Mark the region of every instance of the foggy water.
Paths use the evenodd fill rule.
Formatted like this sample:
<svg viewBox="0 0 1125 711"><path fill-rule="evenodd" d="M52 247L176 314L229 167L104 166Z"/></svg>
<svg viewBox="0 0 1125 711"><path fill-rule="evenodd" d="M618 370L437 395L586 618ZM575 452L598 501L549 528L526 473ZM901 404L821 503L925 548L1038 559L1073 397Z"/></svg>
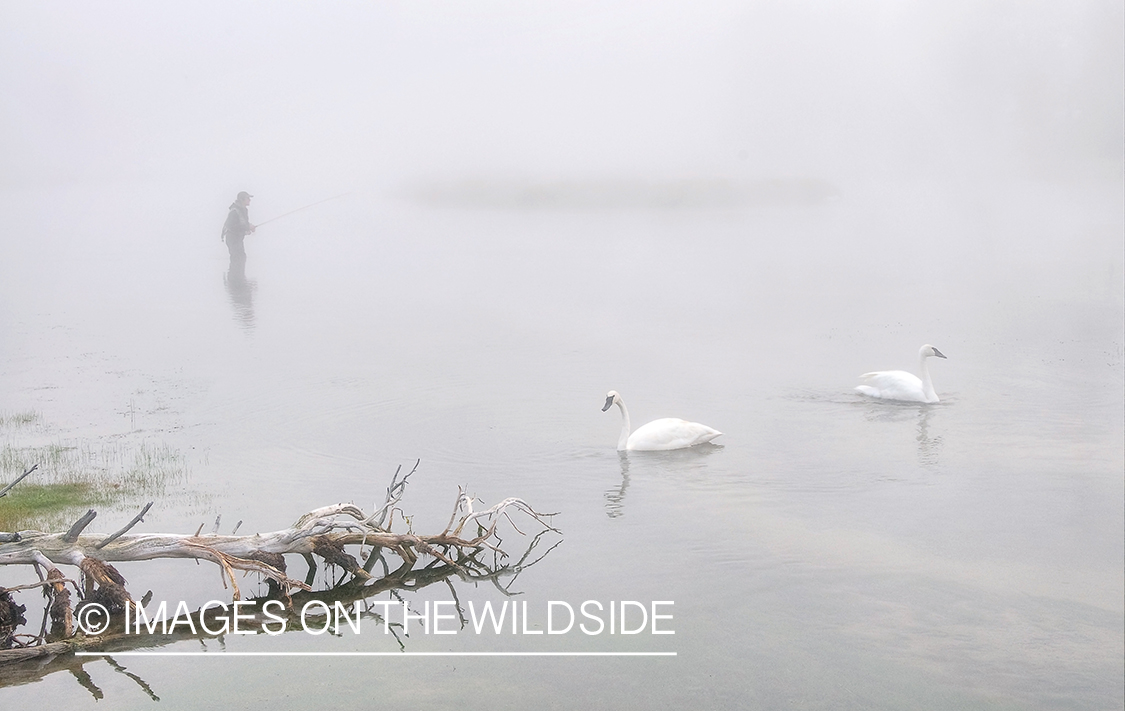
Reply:
<svg viewBox="0 0 1125 711"><path fill-rule="evenodd" d="M829 708L1107 708L1119 701L1122 678L1122 452L1120 214L1101 207L1111 186L1061 187L1029 183L977 197L990 216L919 222L915 214L942 214L957 196L928 185L854 185L834 199L754 209L514 210L443 208L356 194L261 230L247 240L245 275L232 274L210 214L178 219L194 195L150 192L141 207L120 187L7 195L8 258L36 270L5 270L5 320L4 403L7 410L34 409L75 436L106 437L132 432L186 452L192 489L212 497L157 506L145 530L189 532L218 513L254 532L282 528L308 508L349 499L370 507L398 465L423 462L403 504L418 531L440 530L460 483L489 504L513 495L558 515L564 543L519 580L526 600L674 600L675 635L627 640L499 637L411 638L407 651L620 650L677 652L677 658L315 660L239 658L223 667L199 658L121 660L174 708L253 701L263 683L301 708L375 689L389 702L416 703L420 687L434 703L470 707L694 705ZM611 387L623 393L636 425L659 416L682 416L721 429L720 446L678 452L617 454L618 415L598 411ZM920 343L933 342L949 357L930 366L942 403L929 406L868 401L850 390L866 369L914 368ZM180 562L122 565L132 586L203 601L222 596L217 573ZM291 634L281 638L225 638L225 650L385 651L397 648L379 634L325 638ZM65 673L2 691L9 703L79 704L90 696ZM116 708L150 703L127 677L86 664ZM500 600L494 591L461 587L461 599ZM998 246L1019 241L1039 249L997 256ZM36 222L48 205L56 216L46 227ZM1062 231L1084 242L1055 243Z"/></svg>
<svg viewBox="0 0 1125 711"><path fill-rule="evenodd" d="M35 428L0 427L0 446L167 447L184 465L136 531L190 533L222 516L221 532L274 532L316 506L381 502L395 468L420 462L401 505L416 533L442 530L462 485L487 506L513 496L555 516L557 547L510 583L541 630L547 601L673 601L672 635L412 634L400 642L380 632L238 636L164 645L159 652L213 651L214 657L92 657L79 671L0 673L0 707L151 709L144 681L164 709L371 706L411 708L1122 709L1125 680L1125 269L1122 171L1125 41L1120 3L726 2L686 4L624 2L503 4L5 3L0 17L0 417L37 412ZM198 605L231 597L211 563L155 561L120 565L131 593ZM714 445L675 452L618 454L619 413L600 411L610 388L622 394L635 425L680 416L724 432ZM940 404L867 401L852 390L865 371L915 368L924 342L949 356L929 361ZM675 657L218 657L220 652L675 652ZM347 195L270 223L246 239L247 262L232 265L218 233L237 191L249 190L256 224L343 192ZM504 602L499 590L455 580L403 595L418 610L428 601ZM92 531L115 531L144 501L101 507ZM0 568L2 586L32 582L33 570ZM254 578L239 578L244 594L265 593ZM33 618L39 592L20 593Z"/></svg>

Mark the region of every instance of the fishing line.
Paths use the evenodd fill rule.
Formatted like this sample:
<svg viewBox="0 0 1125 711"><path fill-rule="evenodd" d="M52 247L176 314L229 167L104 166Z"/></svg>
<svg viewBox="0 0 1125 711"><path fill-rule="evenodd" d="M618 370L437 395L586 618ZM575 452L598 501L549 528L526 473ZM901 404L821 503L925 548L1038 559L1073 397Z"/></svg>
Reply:
<svg viewBox="0 0 1125 711"><path fill-rule="evenodd" d="M328 198L324 199L308 205L304 206L257 224L254 228L257 228L269 223L283 218L296 213L320 204L343 197L352 193L350 191Z"/></svg>

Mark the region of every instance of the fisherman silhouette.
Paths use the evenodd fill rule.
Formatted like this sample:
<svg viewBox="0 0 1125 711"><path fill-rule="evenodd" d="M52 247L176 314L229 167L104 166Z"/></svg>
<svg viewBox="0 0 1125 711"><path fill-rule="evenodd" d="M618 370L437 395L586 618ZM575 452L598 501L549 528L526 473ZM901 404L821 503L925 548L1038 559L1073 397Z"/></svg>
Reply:
<svg viewBox="0 0 1125 711"><path fill-rule="evenodd" d="M235 201L230 205L228 214L222 229L222 239L226 242L232 263L236 260L245 260L244 238L248 234L253 233L257 227L249 222L248 213L248 207L253 196L243 191L238 193Z"/></svg>

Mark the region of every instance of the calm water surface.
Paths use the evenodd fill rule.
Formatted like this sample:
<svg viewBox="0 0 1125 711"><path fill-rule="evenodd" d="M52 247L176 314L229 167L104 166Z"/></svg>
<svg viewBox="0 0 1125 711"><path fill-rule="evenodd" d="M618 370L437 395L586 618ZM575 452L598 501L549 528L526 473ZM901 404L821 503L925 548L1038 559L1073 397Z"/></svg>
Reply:
<svg viewBox="0 0 1125 711"><path fill-rule="evenodd" d="M290 708L316 708L375 697L383 706L484 708L610 708L1103 709L1123 707L1123 478L1121 185L1020 183L999 188L918 184L842 185L840 198L816 204L732 209L453 209L395 201L362 192L270 225L248 239L246 270L232 269L218 237L224 198L177 189L128 186L5 193L0 212L0 410L39 412L58 440L163 442L183 454L189 475L146 519L143 530L189 532L218 515L250 532L282 529L309 508L347 500L369 509L398 465L422 462L403 503L417 532L441 530L461 484L489 504L513 495L557 516L563 542L514 584L533 608L550 600L674 600L674 635L623 637L472 635L409 638L407 651L675 651L675 658L121 658L170 708L249 707L280 696ZM636 425L666 415L701 421L724 432L719 446L667 453L617 454L618 414L599 412L607 389L621 391ZM869 402L851 392L860 372L915 367L917 348L929 341L949 357L930 364L941 404L924 406ZM121 565L133 591L200 603L229 596L210 564L156 562ZM381 634L314 637L296 634L173 644L172 651L396 651L399 645ZM4 707L83 708L98 702L66 672L0 690ZM95 659L84 667L111 708L149 708L153 703L132 679ZM503 600L495 590L455 583L461 601ZM251 212L258 221L292 208L259 195ZM414 601L450 599L440 584L413 596ZM25 582L31 571L5 571L5 584ZM128 514L106 514L108 531Z"/></svg>

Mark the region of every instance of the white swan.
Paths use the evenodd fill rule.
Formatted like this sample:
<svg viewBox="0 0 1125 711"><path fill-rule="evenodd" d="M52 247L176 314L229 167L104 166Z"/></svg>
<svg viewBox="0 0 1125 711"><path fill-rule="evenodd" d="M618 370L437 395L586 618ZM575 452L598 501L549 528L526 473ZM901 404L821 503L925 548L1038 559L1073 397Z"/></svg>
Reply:
<svg viewBox="0 0 1125 711"><path fill-rule="evenodd" d="M670 450L690 447L709 442L723 433L704 425L675 418L662 418L648 423L630 434L630 420L628 412L619 394L615 391L609 391L602 412L606 411L615 403L622 413L623 423L617 447L617 451L632 450Z"/></svg>
<svg viewBox="0 0 1125 711"><path fill-rule="evenodd" d="M893 400L929 403L938 403L939 399L934 389L926 362L929 357L947 358L938 349L931 345L927 344L922 346L919 352L919 370L921 378L905 371L885 371L871 372L860 376L864 383L854 388L860 393L877 398Z"/></svg>

